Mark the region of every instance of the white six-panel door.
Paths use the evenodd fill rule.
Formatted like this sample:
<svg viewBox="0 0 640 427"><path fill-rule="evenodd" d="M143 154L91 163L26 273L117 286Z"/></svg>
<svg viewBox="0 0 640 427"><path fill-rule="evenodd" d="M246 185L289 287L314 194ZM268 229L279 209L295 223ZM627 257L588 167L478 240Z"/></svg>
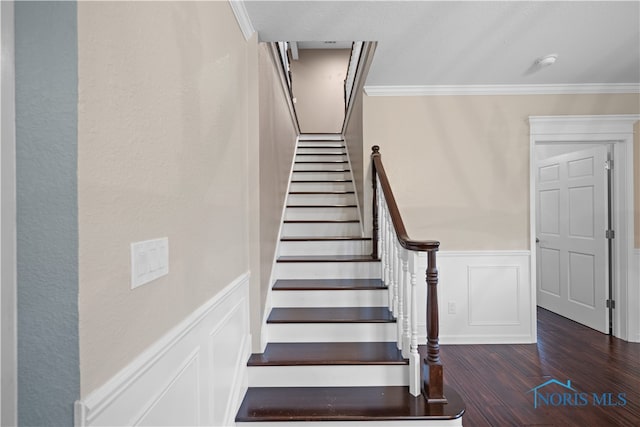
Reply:
<svg viewBox="0 0 640 427"><path fill-rule="evenodd" d="M606 238L608 203L607 196L608 190L605 164L607 160L608 148L604 146L597 146L589 149L557 156L537 162L537 236L539 240L537 252L538 273L537 294L538 305L604 333L608 333L608 310L605 305L608 294L608 247Z"/></svg>

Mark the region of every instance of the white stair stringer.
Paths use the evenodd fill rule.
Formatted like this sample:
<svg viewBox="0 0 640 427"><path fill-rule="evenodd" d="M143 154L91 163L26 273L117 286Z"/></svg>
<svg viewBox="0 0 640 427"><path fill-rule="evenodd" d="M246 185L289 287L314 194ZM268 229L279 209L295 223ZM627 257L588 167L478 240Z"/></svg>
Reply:
<svg viewBox="0 0 640 427"><path fill-rule="evenodd" d="M372 365L320 365L298 366L250 366L248 369L249 387L329 387L384 386L408 386L409 380L407 365L396 365L374 364Z"/></svg>

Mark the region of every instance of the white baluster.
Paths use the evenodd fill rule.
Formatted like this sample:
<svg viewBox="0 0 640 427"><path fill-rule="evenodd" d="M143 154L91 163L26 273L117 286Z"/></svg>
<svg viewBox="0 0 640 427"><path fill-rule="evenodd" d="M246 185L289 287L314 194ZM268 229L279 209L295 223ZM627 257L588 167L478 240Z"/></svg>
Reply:
<svg viewBox="0 0 640 427"><path fill-rule="evenodd" d="M405 276L403 273L402 262L402 249L397 242L395 246L396 260L396 269L398 301L397 311L398 309L397 324L397 337L398 349L403 350L403 344L404 342L403 337L405 313L404 309L405 304L404 300L405 296Z"/></svg>
<svg viewBox="0 0 640 427"><path fill-rule="evenodd" d="M411 309L412 306L411 301L411 288L410 277L408 269L408 263L409 251L402 249L402 265L403 283L404 287L403 292L404 296L403 319L402 347L403 353L403 357L408 358L409 356L411 336L410 335L411 331L410 327Z"/></svg>
<svg viewBox="0 0 640 427"><path fill-rule="evenodd" d="M389 261L389 283L388 285L391 298L390 303L391 310L394 318L397 318L397 290L396 271L395 264L394 239L395 234L391 233L391 224L389 224L388 233L388 238L387 245Z"/></svg>
<svg viewBox="0 0 640 427"><path fill-rule="evenodd" d="M410 393L414 396L420 395L421 391L421 368L420 357L418 351L418 312L417 289L417 279L416 275L417 259L417 253L413 252L409 254L409 266L411 289L411 333L409 359L410 365Z"/></svg>
<svg viewBox="0 0 640 427"><path fill-rule="evenodd" d="M390 219L387 206L385 201L384 205L385 217L385 227L384 231L385 233L384 248L386 264L386 269L384 273L384 277L385 283L388 288L388 306L393 314L393 307L394 289L392 285L390 263L391 265L391 253L390 249L391 235L391 226Z"/></svg>

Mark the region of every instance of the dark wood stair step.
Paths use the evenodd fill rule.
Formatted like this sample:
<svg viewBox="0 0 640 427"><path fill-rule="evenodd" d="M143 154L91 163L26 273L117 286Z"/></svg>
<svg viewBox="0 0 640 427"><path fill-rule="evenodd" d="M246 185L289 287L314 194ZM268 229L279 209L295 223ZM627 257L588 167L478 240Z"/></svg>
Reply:
<svg viewBox="0 0 640 427"><path fill-rule="evenodd" d="M280 422L285 426L287 421L366 421L441 420L451 420L461 418L465 410L465 405L458 393L446 386L444 392L448 400L448 404L428 404L422 395L415 397L409 393L408 387L396 386L381 387L251 387L247 392L236 417L236 422Z"/></svg>
<svg viewBox="0 0 640 427"><path fill-rule="evenodd" d="M333 152L329 153L323 152L319 152L321 153L296 153L296 156L346 156L346 152Z"/></svg>
<svg viewBox="0 0 640 427"><path fill-rule="evenodd" d="M314 307L310 308L273 308L267 320L267 323L367 323L395 323L392 313L385 307Z"/></svg>
<svg viewBox="0 0 640 427"><path fill-rule="evenodd" d="M280 256L277 260L278 263L295 263L312 262L316 263L339 262L379 262L379 258L374 258L370 255L310 255L306 256Z"/></svg>
<svg viewBox="0 0 640 427"><path fill-rule="evenodd" d="M310 223L308 224L315 223L359 223L359 220L355 219L351 219L353 220L285 220L282 222L287 223Z"/></svg>
<svg viewBox="0 0 640 427"><path fill-rule="evenodd" d="M285 207L290 208L357 208L357 205L347 204L330 204L314 205L310 205L305 204L301 205L288 205Z"/></svg>
<svg viewBox="0 0 640 427"><path fill-rule="evenodd" d="M322 365L404 365L408 364L408 360L403 359L401 351L397 349L396 342L344 342L328 343L269 343L263 354L252 354L248 362L248 366L299 366Z"/></svg>
<svg viewBox="0 0 640 427"><path fill-rule="evenodd" d="M298 146L298 148L311 149L333 149L346 148L346 146L344 145L339 145L341 146L335 145L331 146L327 145L317 145L313 146L309 145L300 145L302 146ZM334 143L338 143L341 141L337 141Z"/></svg>
<svg viewBox="0 0 640 427"><path fill-rule="evenodd" d="M310 164L338 164L343 163L345 164L349 162L345 160L332 160L334 161L328 160L324 160L326 161L296 161L293 163Z"/></svg>
<svg viewBox="0 0 640 427"><path fill-rule="evenodd" d="M342 179L330 180L324 179L326 180L291 180L291 183L345 183L352 182L352 180L348 179Z"/></svg>
<svg viewBox="0 0 640 427"><path fill-rule="evenodd" d="M278 279L275 283L272 289L275 291L310 290L375 290L386 289L386 287L381 279Z"/></svg>
<svg viewBox="0 0 640 427"><path fill-rule="evenodd" d="M287 237L282 237L279 241L298 242L303 242L316 241L320 242L329 241L371 241L372 239L368 237L350 236L291 236Z"/></svg>
<svg viewBox="0 0 640 427"><path fill-rule="evenodd" d="M336 169L326 170L319 169L315 170L293 170L294 173L339 173L350 172L350 169Z"/></svg>
<svg viewBox="0 0 640 427"><path fill-rule="evenodd" d="M346 191L339 190L337 191L290 191L289 194L302 195L336 195L351 194L355 194L355 191L345 190Z"/></svg>

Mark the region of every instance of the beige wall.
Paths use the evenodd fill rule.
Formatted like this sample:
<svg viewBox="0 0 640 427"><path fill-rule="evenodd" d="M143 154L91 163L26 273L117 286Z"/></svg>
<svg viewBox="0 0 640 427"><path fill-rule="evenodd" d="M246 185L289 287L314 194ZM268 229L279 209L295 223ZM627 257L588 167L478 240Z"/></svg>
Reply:
<svg viewBox="0 0 640 427"><path fill-rule="evenodd" d="M344 136L351 164L355 188L356 190L362 217L365 218L367 213L371 216L370 209L370 205L365 205L362 203L364 199L364 183L366 178L364 175L365 171L363 168L364 160L362 156L366 154L363 150L363 94L362 90L358 90L353 96L352 102L353 106L345 132Z"/></svg>
<svg viewBox="0 0 640 427"><path fill-rule="evenodd" d="M634 128L634 180L635 188L634 186L635 218L634 228L635 232L635 247L640 249L640 121L635 123Z"/></svg>
<svg viewBox="0 0 640 427"><path fill-rule="evenodd" d="M421 97L366 97L364 105L364 148L365 168L369 168L368 156L371 145L380 145L382 157L410 236L419 239L439 239L443 250L525 250L529 248L529 132L528 117L534 115L615 114L640 113L639 95L568 95L558 96L542 95L538 96L443 96Z"/></svg>
<svg viewBox="0 0 640 427"><path fill-rule="evenodd" d="M344 101L344 86L351 50L347 49L301 49L299 53L299 60L290 62L292 78L292 87L293 95L296 99L296 110L301 132L306 133L341 133L343 124L345 108Z"/></svg>
<svg viewBox="0 0 640 427"><path fill-rule="evenodd" d="M256 351L259 347L261 322L264 315L264 306L267 294L271 284L270 280L275 252L278 241L278 235L294 153L297 134L293 124L293 119L288 108L287 99L273 60L266 45L260 44L258 49L259 87L259 147L257 152L250 154L258 159L256 180L250 186L250 193L253 200L258 202L258 234L254 236L257 240L252 239L251 248L257 258L252 258L252 291L251 295L252 305L252 327L253 347Z"/></svg>
<svg viewBox="0 0 640 427"><path fill-rule="evenodd" d="M227 2L78 2L79 107L78 120L79 291L81 393L83 397L110 378L149 345L248 269L248 121L247 46ZM170 274L134 290L130 289L130 242L168 236Z"/></svg>

